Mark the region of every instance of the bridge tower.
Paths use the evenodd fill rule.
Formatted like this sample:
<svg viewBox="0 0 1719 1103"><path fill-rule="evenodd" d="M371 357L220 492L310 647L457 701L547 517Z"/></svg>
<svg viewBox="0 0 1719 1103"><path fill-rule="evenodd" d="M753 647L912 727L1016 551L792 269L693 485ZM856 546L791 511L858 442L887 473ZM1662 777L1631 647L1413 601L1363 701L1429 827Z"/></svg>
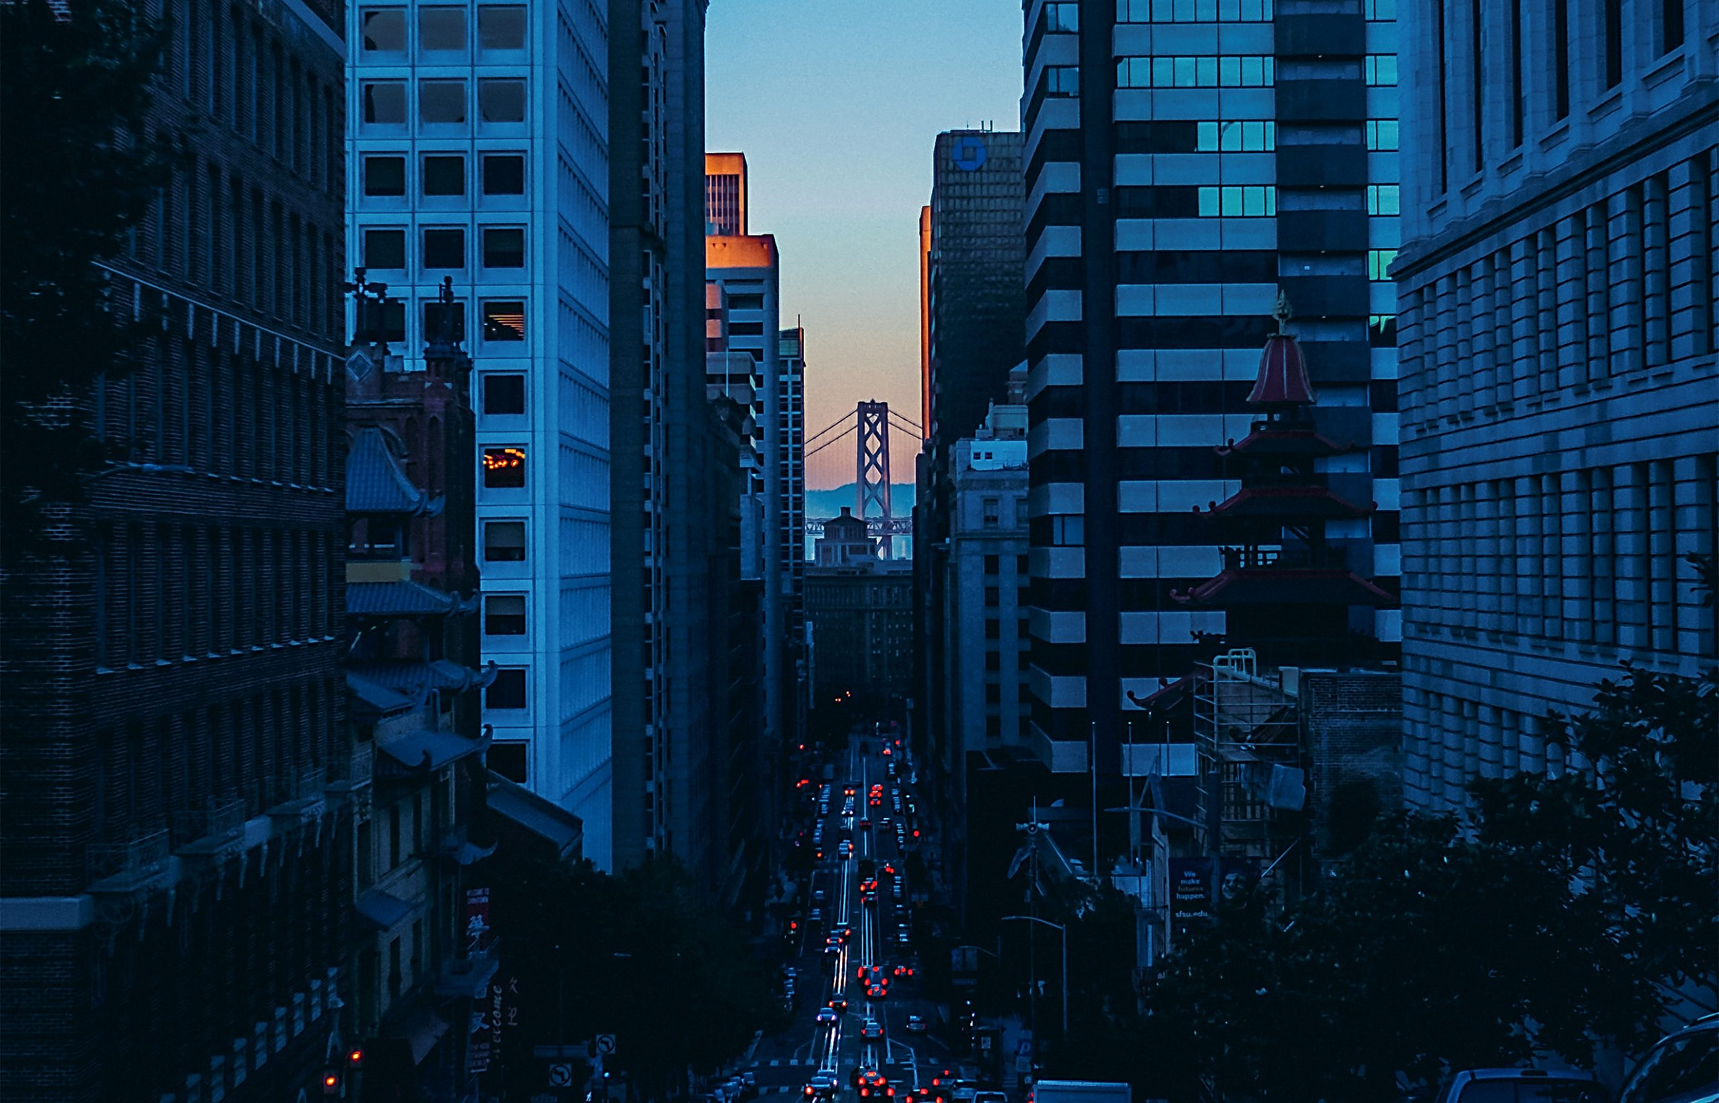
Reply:
<svg viewBox="0 0 1719 1103"><path fill-rule="evenodd" d="M886 524L892 519L891 504L891 483L888 404L880 401L860 401L856 410L856 502L855 515L862 520L876 518L885 522L885 531L880 540L880 554L887 559L891 554L891 540Z"/></svg>

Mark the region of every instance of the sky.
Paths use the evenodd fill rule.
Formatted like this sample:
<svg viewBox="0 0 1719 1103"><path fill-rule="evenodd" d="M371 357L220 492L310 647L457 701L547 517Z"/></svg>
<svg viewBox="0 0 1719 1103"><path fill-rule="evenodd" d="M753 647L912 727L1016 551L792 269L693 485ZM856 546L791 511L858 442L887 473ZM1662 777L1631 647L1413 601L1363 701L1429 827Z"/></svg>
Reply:
<svg viewBox="0 0 1719 1103"><path fill-rule="evenodd" d="M918 218L930 195L932 146L939 131L984 125L1003 131L1019 130L1022 20L1020 0L711 0L706 35L706 148L746 153L749 172L749 230L775 235L782 260L782 326L791 327L798 315L807 332L807 435L841 418L851 421L856 401L881 399L916 423L920 420ZM808 486L825 488L853 481L852 437L807 462ZM900 434L891 434L892 482L913 482L912 444Z"/></svg>

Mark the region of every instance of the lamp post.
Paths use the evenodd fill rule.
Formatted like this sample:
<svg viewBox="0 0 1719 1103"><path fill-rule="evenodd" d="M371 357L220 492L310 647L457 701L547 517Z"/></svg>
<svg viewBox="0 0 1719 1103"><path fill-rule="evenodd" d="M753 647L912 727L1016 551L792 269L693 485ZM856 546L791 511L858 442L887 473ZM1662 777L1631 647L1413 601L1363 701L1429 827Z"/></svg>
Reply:
<svg viewBox="0 0 1719 1103"><path fill-rule="evenodd" d="M1067 981L1066 926L1034 916L1020 915L1001 916L1000 922L1016 920L1041 924L1058 930L1061 936L1061 972L1062 1004L1061 1023L1063 1036L1065 1040L1068 1032L1068 988ZM1033 987L1036 1001L1036 978L1034 978ZM1035 1036L1034 1045L1038 1044Z"/></svg>

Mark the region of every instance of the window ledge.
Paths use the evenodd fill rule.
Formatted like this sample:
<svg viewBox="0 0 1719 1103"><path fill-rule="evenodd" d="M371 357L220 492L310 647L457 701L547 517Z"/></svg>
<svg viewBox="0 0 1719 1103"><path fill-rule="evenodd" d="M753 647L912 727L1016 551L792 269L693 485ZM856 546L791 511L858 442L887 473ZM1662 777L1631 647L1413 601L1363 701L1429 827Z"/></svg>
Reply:
<svg viewBox="0 0 1719 1103"><path fill-rule="evenodd" d="M1624 88L1621 84L1609 90L1588 110L1588 119L1597 121L1621 109L1624 98Z"/></svg>
<svg viewBox="0 0 1719 1103"><path fill-rule="evenodd" d="M1685 44L1669 52L1641 78L1641 83L1644 88L1652 89L1682 73L1685 64L1688 48L1689 28L1685 27Z"/></svg>

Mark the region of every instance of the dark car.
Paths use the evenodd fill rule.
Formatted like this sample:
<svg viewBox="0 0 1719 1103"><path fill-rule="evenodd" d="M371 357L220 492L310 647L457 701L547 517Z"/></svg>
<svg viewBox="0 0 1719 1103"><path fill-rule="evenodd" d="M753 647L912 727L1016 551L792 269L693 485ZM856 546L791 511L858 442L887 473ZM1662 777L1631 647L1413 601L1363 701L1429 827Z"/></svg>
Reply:
<svg viewBox="0 0 1719 1103"><path fill-rule="evenodd" d="M1618 1103L1719 1103L1719 1014L1701 1017L1694 1023L1663 1038L1644 1056L1622 1089Z"/></svg>
<svg viewBox="0 0 1719 1103"><path fill-rule="evenodd" d="M1609 1094L1592 1074L1579 1071L1508 1068L1466 1070L1456 1073L1439 1097L1439 1103L1610 1103Z"/></svg>

